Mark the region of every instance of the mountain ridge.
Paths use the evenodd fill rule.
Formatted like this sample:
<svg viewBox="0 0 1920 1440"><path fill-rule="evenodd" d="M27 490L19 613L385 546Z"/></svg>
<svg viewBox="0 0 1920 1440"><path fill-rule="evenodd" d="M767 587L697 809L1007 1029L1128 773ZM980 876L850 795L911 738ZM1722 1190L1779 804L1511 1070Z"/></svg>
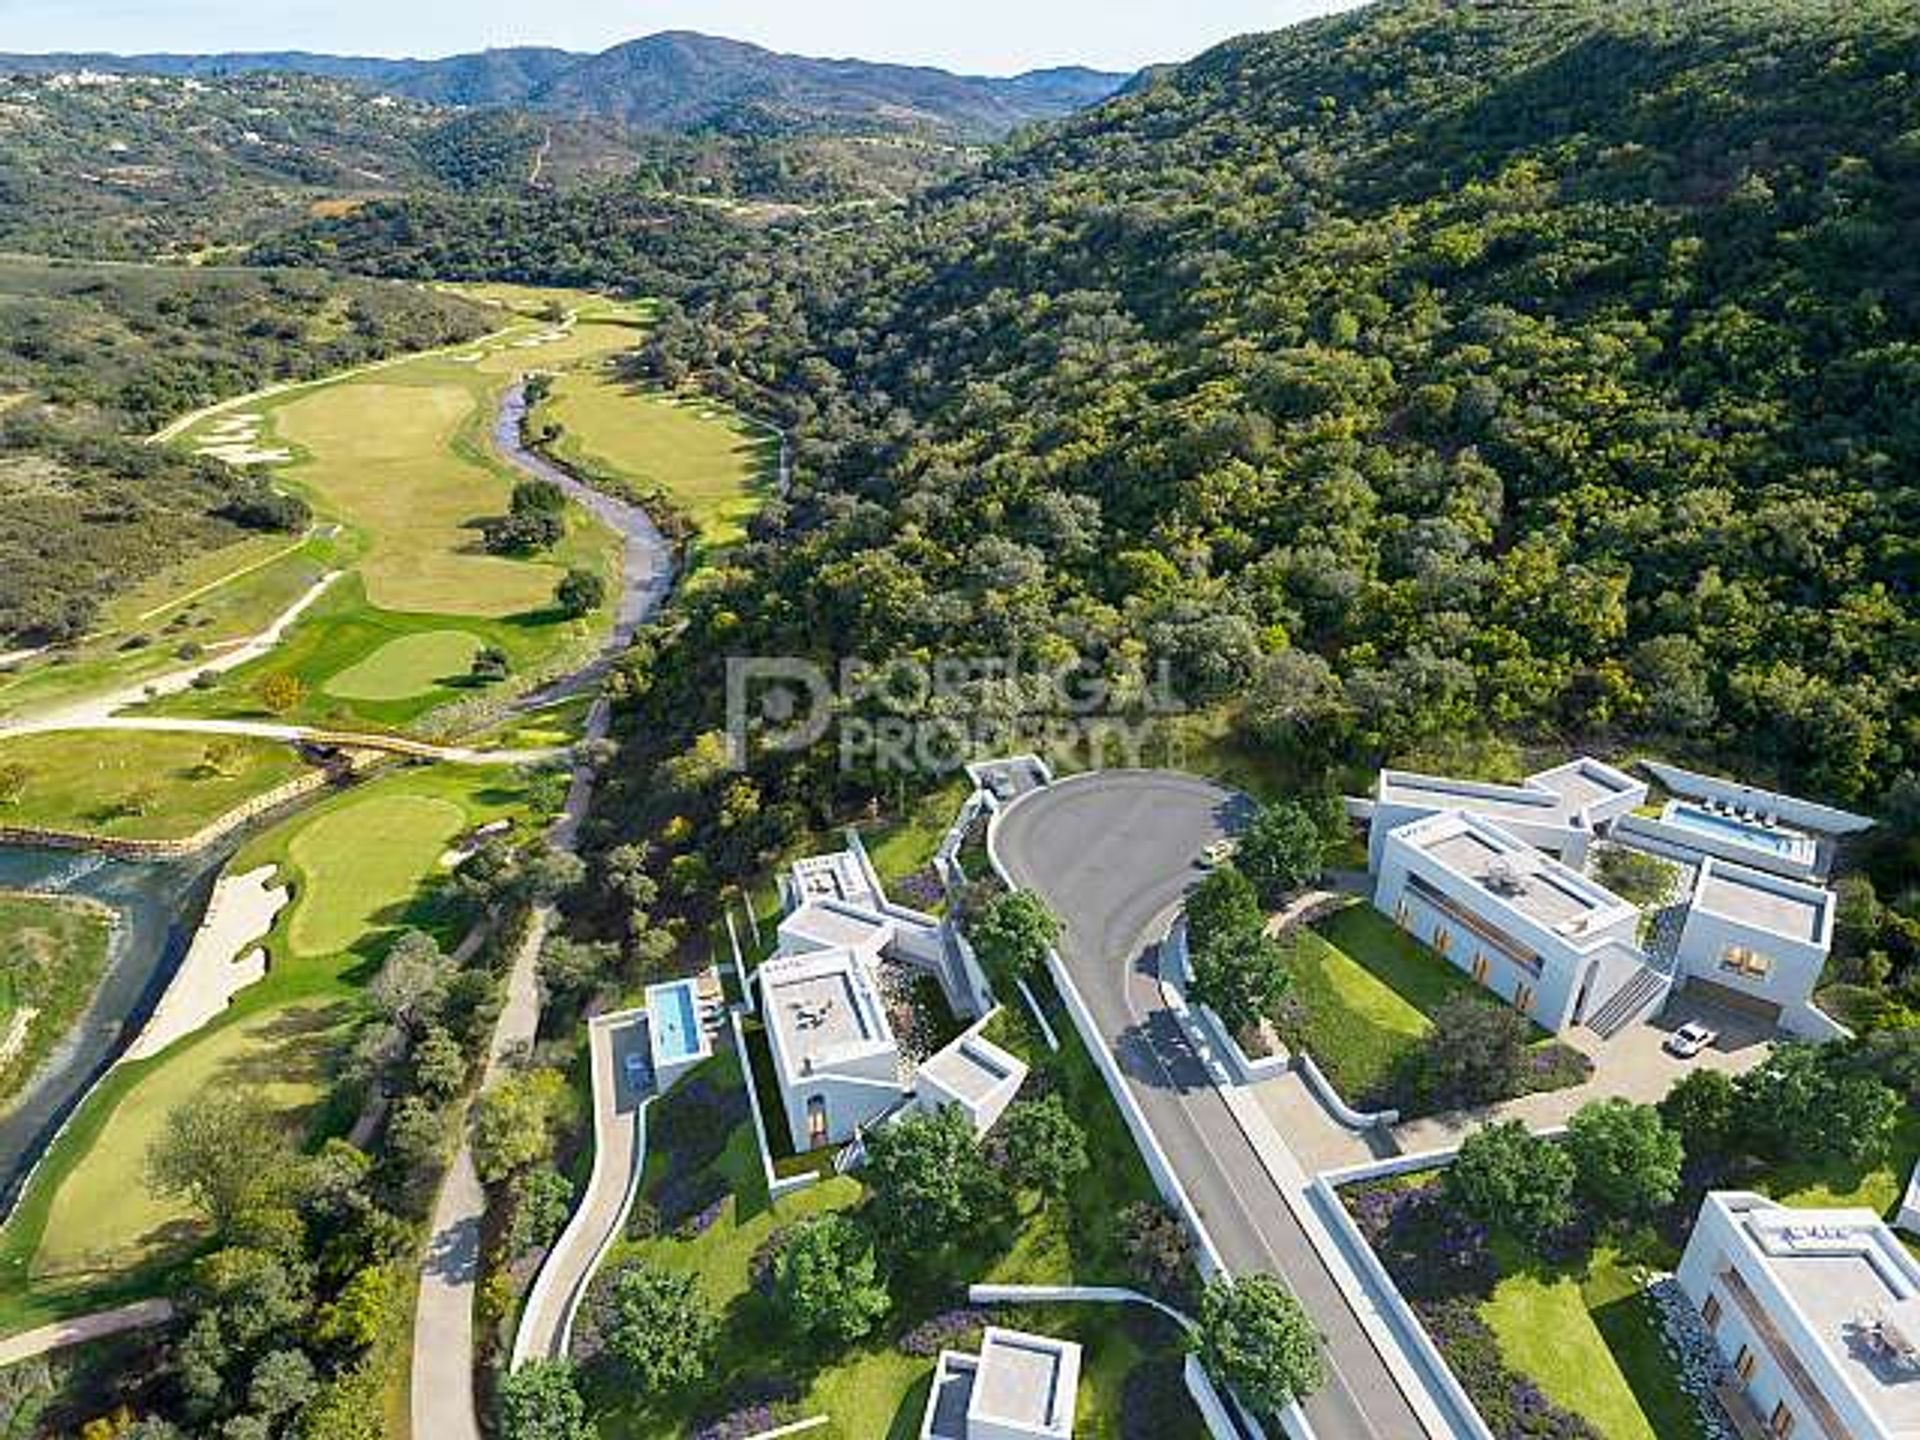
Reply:
<svg viewBox="0 0 1920 1440"><path fill-rule="evenodd" d="M929 130L969 139L997 138L1027 123L1060 118L1117 94L1132 77L1079 66L1047 67L1004 77L956 74L937 67L795 55L689 30L666 30L589 53L539 46L500 47L434 58L339 55L305 50L119 54L104 52L0 53L0 74L41 76L78 70L201 79L252 73L315 75L429 103L472 107L517 106L578 117L609 119L643 130L751 129L834 130L872 126L894 130Z"/></svg>

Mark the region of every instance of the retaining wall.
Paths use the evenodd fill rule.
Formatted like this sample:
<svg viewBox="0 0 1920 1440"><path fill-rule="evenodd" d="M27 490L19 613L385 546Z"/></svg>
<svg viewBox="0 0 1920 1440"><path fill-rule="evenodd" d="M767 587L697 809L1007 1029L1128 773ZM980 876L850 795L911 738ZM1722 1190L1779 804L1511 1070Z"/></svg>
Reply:
<svg viewBox="0 0 1920 1440"><path fill-rule="evenodd" d="M110 837L31 826L0 826L0 844L94 852L123 860L160 861L184 858L200 852L254 818L333 783L333 775L314 769L234 808L190 836L179 839L148 839Z"/></svg>
<svg viewBox="0 0 1920 1440"><path fill-rule="evenodd" d="M745 1040L740 1011L729 1010L729 1020L736 1052L740 1063L764 1178L771 1200L811 1187L821 1178L815 1170L784 1178L776 1174L769 1146L767 1129L754 1080L750 1056Z"/></svg>

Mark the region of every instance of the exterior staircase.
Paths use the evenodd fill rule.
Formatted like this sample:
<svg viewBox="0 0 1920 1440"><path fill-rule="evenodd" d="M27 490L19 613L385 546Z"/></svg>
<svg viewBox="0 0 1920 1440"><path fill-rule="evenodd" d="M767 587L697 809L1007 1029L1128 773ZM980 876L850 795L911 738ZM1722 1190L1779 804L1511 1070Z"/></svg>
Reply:
<svg viewBox="0 0 1920 1440"><path fill-rule="evenodd" d="M1585 1026L1604 1040L1611 1039L1646 1014L1667 995L1672 983L1671 977L1643 965L1618 991L1590 1013L1584 1022Z"/></svg>

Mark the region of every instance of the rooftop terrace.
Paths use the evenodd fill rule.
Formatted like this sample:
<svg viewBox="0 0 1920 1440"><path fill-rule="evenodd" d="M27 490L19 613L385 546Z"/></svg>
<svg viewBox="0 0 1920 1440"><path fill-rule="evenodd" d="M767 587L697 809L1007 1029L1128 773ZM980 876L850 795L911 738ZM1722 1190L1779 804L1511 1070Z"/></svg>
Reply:
<svg viewBox="0 0 1920 1440"><path fill-rule="evenodd" d="M1559 935L1574 938L1605 923L1616 922L1634 911L1631 905L1595 881L1469 815L1443 815L1402 828L1412 844L1454 874L1469 881L1502 906Z"/></svg>
<svg viewBox="0 0 1920 1440"><path fill-rule="evenodd" d="M1830 938L1832 896L1826 890L1716 860L1708 860L1701 866L1693 904L1711 913L1800 942L1821 943Z"/></svg>
<svg viewBox="0 0 1920 1440"><path fill-rule="evenodd" d="M768 960L757 973L766 1020L776 1034L778 1052L795 1075L807 1075L852 1048L892 1046L894 1041L872 979L865 966L846 951L827 951Z"/></svg>

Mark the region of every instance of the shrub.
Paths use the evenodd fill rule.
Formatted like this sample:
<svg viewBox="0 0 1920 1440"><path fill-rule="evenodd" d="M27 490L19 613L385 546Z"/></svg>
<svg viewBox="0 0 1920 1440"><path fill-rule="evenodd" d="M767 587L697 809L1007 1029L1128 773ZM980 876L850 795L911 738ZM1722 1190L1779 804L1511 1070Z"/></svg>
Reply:
<svg viewBox="0 0 1920 1440"><path fill-rule="evenodd" d="M1123 1210L1119 1218L1121 1246L1128 1259L1131 1273L1144 1291L1171 1302L1181 1303L1191 1296L1197 1277L1194 1258L1195 1242L1185 1223L1162 1203L1141 1200Z"/></svg>
<svg viewBox="0 0 1920 1440"><path fill-rule="evenodd" d="M659 1395L690 1384L702 1375L719 1328L717 1320L692 1275L663 1270L639 1261L629 1261L613 1269L604 1282L609 1296L601 1334L608 1352L623 1365L644 1395Z"/></svg>
<svg viewBox="0 0 1920 1440"><path fill-rule="evenodd" d="M1665 1126L1655 1108L1615 1098L1591 1102L1572 1115L1565 1147L1573 1161L1580 1190L1606 1217L1619 1220L1642 1219L1671 1204L1679 1192L1683 1147L1680 1137Z"/></svg>
<svg viewBox="0 0 1920 1440"><path fill-rule="evenodd" d="M802 1223L792 1230L775 1263L775 1294L792 1326L803 1333L844 1342L857 1340L869 1333L891 1308L891 1299L881 1279L871 1241L857 1223L844 1216L830 1213Z"/></svg>

